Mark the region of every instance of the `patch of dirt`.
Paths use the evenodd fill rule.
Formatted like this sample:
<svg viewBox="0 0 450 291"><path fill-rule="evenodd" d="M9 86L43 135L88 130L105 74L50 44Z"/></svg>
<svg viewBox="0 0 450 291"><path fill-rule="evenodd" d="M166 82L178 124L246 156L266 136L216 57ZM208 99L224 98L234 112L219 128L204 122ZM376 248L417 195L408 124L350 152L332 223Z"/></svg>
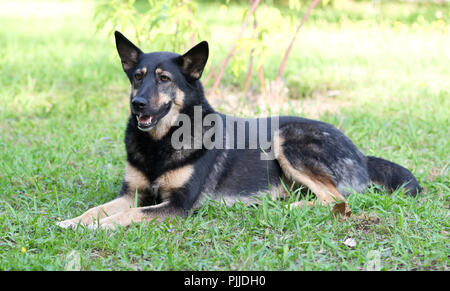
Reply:
<svg viewBox="0 0 450 291"><path fill-rule="evenodd" d="M432 165L429 173L428 178L431 182L436 180L439 177L445 175L446 170L445 167L441 169L433 166Z"/></svg>
<svg viewBox="0 0 450 291"><path fill-rule="evenodd" d="M355 222L354 227L355 230L361 231L365 233L371 231L373 226L379 224L380 222L380 218L362 213L363 214L361 214L357 216L352 216L352 218Z"/></svg>
<svg viewBox="0 0 450 291"><path fill-rule="evenodd" d="M328 113L338 113L342 108L351 107L351 101L342 98L340 91L334 90L313 92L309 98L297 99L289 99L288 89L284 87L279 87L273 86L266 86L266 91L262 92L251 90L245 91L239 88L233 88L233 87L222 89L214 94L211 92L206 92L206 98L214 108L222 113L248 117L260 117L274 115L295 115L313 119L318 119L321 114Z"/></svg>

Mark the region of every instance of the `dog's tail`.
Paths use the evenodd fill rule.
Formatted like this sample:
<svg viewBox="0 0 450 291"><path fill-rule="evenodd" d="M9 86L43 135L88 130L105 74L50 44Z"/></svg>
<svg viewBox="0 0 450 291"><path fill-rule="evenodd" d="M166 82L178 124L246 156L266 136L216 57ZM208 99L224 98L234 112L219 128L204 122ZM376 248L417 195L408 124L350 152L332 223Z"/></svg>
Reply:
<svg viewBox="0 0 450 291"><path fill-rule="evenodd" d="M379 158L371 156L367 156L367 161L369 177L372 182L383 186L387 188L391 191L403 186L406 194L410 195L415 196L422 191L422 189L419 184L417 180L411 172L407 169L399 165L389 161Z"/></svg>

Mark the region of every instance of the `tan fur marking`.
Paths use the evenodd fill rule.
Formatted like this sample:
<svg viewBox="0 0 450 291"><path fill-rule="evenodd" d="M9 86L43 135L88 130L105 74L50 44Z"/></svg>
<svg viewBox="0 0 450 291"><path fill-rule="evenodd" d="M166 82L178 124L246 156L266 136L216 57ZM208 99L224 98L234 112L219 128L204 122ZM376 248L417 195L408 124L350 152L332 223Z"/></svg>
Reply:
<svg viewBox="0 0 450 291"><path fill-rule="evenodd" d="M99 227L103 229L115 229L117 225L125 226L129 226L133 222L137 223L141 222L148 221L155 219L159 220L163 220L167 217L174 218L177 214L173 209L169 207L169 201L156 205L137 208L128 209L109 217L100 220L99 224L93 222L89 227L93 229Z"/></svg>
<svg viewBox="0 0 450 291"><path fill-rule="evenodd" d="M164 105L168 104L171 100L170 96L166 94L159 92L157 97L156 98L156 102L155 102L158 107L162 107Z"/></svg>
<svg viewBox="0 0 450 291"><path fill-rule="evenodd" d="M143 190L149 187L150 185L150 181L145 177L143 173L127 162L125 168L125 172L124 179L128 184L128 186L132 192L131 194L134 194L136 189L139 190Z"/></svg>
<svg viewBox="0 0 450 291"><path fill-rule="evenodd" d="M184 94L181 90L177 90L177 95L174 100L171 108L167 115L162 118L155 127L149 132L154 139L158 140L165 136L170 129L176 122L180 111L183 105L184 101Z"/></svg>
<svg viewBox="0 0 450 291"><path fill-rule="evenodd" d="M90 209L83 214L75 218L63 221L58 224L62 227L76 226L79 223L86 225L92 223L98 219L101 219L107 216L113 215L115 214L131 208L133 205L133 198L126 195L115 199L109 202Z"/></svg>
<svg viewBox="0 0 450 291"><path fill-rule="evenodd" d="M183 186L188 182L192 175L194 171L194 167L192 165L189 165L182 167L169 171L165 173L157 179L157 181L160 185L160 189L164 191L169 191Z"/></svg>
<svg viewBox="0 0 450 291"><path fill-rule="evenodd" d="M294 181L302 184L308 187L317 197L320 203L324 204L334 202L336 198L341 201L345 201L344 197L340 194L334 185L329 182L323 181L322 177L318 181L312 174L308 173L310 171L302 171L294 168L289 161L283 154L283 147L284 140L282 136L281 137L278 131L274 136L273 143L274 149L274 153L275 157L279 163L285 175L290 179Z"/></svg>
<svg viewBox="0 0 450 291"><path fill-rule="evenodd" d="M131 93L132 97L135 97L137 94L138 90L133 87L135 86L131 85Z"/></svg>
<svg viewBox="0 0 450 291"><path fill-rule="evenodd" d="M95 221L88 227L95 228L99 227L105 229L114 229L116 224L123 226L127 226L134 222L140 222L144 220L144 215L140 208L131 208L115 214L106 218L101 219L98 225Z"/></svg>
<svg viewBox="0 0 450 291"><path fill-rule="evenodd" d="M143 67L138 69L134 72L136 73L140 73L145 76L147 72L147 68L145 67Z"/></svg>
<svg viewBox="0 0 450 291"><path fill-rule="evenodd" d="M110 216L128 209L134 206L135 196L136 190L143 190L149 187L150 183L146 177L138 170L127 162L125 169L124 179L128 184L130 191L129 193L125 193L122 197L117 198L109 202L90 209L78 217L60 222L59 225L66 228L75 226L79 223L85 225L89 224L98 219L101 219L107 216Z"/></svg>
<svg viewBox="0 0 450 291"><path fill-rule="evenodd" d="M177 89L177 93L175 98L174 100L174 104L180 107L181 108L184 104L184 100L185 96L184 92L179 89Z"/></svg>
<svg viewBox="0 0 450 291"><path fill-rule="evenodd" d="M133 83L131 86L131 91L132 97L135 97L137 95L138 89L134 88ZM138 70L137 68L136 73L143 73L141 74L146 75L147 71L147 68L145 67L139 69Z"/></svg>

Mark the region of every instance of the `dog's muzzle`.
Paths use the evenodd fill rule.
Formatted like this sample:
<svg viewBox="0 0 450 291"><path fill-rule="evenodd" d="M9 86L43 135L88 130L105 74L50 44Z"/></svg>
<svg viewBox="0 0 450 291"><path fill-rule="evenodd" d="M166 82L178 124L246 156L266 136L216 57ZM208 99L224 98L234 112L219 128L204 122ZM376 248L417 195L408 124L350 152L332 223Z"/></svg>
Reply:
<svg viewBox="0 0 450 291"><path fill-rule="evenodd" d="M143 131L149 131L156 126L157 123L170 111L171 107L171 102L166 104L157 112L153 114L149 112L148 103L145 99L141 98L134 98L132 101L133 113L136 117L138 124L138 128Z"/></svg>

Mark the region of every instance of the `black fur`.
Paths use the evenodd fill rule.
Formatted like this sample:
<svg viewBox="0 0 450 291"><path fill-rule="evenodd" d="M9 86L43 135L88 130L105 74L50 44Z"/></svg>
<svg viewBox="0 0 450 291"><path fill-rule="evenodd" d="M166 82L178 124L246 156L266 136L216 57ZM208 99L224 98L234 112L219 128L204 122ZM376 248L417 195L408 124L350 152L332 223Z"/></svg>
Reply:
<svg viewBox="0 0 450 291"><path fill-rule="evenodd" d="M371 181L377 183L386 187L392 191L397 189L403 186L407 194L415 196L422 191L422 189L417 180L412 174L409 170L399 165L383 159L371 156L367 156L367 163L369 176Z"/></svg>

